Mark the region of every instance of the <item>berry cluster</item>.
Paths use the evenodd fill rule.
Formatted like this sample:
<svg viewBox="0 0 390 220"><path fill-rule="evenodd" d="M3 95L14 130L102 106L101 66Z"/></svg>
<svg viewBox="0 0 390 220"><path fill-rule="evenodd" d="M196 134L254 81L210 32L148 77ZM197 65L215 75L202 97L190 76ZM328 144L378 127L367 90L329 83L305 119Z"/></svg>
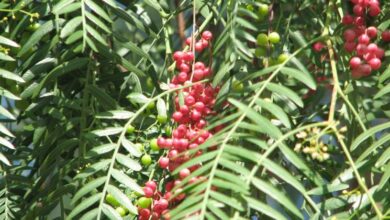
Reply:
<svg viewBox="0 0 390 220"><path fill-rule="evenodd" d="M349 28L344 31L344 40L346 41L344 47L347 52L356 54L350 59L350 67L352 70L352 78L360 78L364 76L369 76L373 70L378 70L381 66L381 60L384 56L384 50L380 48L377 44L372 42L377 36L378 29L374 26L367 27L366 24L368 19L365 14L367 14L373 17L377 16L381 12L379 0L350 0L354 4L353 11L354 15L345 15L342 20L343 24L348 26Z"/></svg>
<svg viewBox="0 0 390 220"><path fill-rule="evenodd" d="M172 119L178 124L171 137L158 137L157 144L160 149L168 149L167 154L159 159L158 163L160 168L173 172L179 166L192 158L202 154L202 150L194 150L212 136L211 132L204 129L207 124L206 117L216 113L212 110L215 104L215 98L219 90L218 86L214 89L210 83L198 83L177 92L174 97L175 111L172 115ZM186 195L181 193L182 189L178 187L182 180L189 176L193 172L200 167L200 164L180 170L178 176L166 183L164 193L157 191L157 185L154 181L150 181L145 184L144 191L144 196L138 200L139 216L139 220L150 219L161 219L159 218L169 219L168 209L184 199ZM201 39L195 42L192 38L188 38L186 42L192 50L188 51L176 51L173 56L179 73L174 76L170 85L171 89L197 82L209 77L212 73L211 69L202 62L195 62L195 54L193 51L200 53L210 45L212 37L211 31L206 31L201 34ZM203 176L194 176L188 181L190 185L195 182L204 180ZM191 154L189 150L193 150L197 153ZM180 92L184 98L180 99ZM192 42L196 43L192 48ZM173 198L173 194L178 195Z"/></svg>
<svg viewBox="0 0 390 220"><path fill-rule="evenodd" d="M162 196L161 192L157 192L157 185L155 181L147 181L143 189L144 193L144 197L139 198L137 204L138 204L139 212L139 219L141 220L156 219L160 219L162 215L163 216L166 216L167 214L169 204L168 199L170 198L166 195Z"/></svg>

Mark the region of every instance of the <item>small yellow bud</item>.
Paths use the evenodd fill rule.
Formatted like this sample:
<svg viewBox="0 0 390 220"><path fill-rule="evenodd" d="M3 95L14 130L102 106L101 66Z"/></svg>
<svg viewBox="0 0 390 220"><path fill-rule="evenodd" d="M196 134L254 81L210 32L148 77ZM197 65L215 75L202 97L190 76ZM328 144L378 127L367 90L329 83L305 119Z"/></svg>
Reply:
<svg viewBox="0 0 390 220"><path fill-rule="evenodd" d="M294 151L299 152L301 150L302 146L302 144L301 143L297 143L295 146Z"/></svg>
<svg viewBox="0 0 390 220"><path fill-rule="evenodd" d="M345 126L341 128L340 128L339 132L343 133L347 131L347 127Z"/></svg>
<svg viewBox="0 0 390 220"><path fill-rule="evenodd" d="M327 153L323 153L323 155L322 155L324 160L330 159L328 158L331 156Z"/></svg>
<svg viewBox="0 0 390 220"><path fill-rule="evenodd" d="M312 132L315 134L319 134L320 133L320 129L317 127L316 127L312 129Z"/></svg>
<svg viewBox="0 0 390 220"><path fill-rule="evenodd" d="M301 138L302 139L307 137L307 133L303 131L296 134L297 139L298 138Z"/></svg>

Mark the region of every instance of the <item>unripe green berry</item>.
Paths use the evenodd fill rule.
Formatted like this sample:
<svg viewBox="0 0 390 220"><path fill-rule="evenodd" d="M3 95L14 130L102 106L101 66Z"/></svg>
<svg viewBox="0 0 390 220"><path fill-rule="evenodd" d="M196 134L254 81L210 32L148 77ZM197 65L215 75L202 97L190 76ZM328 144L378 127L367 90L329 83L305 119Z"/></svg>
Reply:
<svg viewBox="0 0 390 220"><path fill-rule="evenodd" d="M157 139L152 139L150 142L150 146L153 151L159 151L160 149L157 143Z"/></svg>
<svg viewBox="0 0 390 220"><path fill-rule="evenodd" d="M130 124L127 128L127 133L130 134L134 132L135 130L135 128L131 125Z"/></svg>
<svg viewBox="0 0 390 220"><path fill-rule="evenodd" d="M247 7L246 5L247 10L252 11L254 11L254 9L253 5L248 4Z"/></svg>
<svg viewBox="0 0 390 220"><path fill-rule="evenodd" d="M278 57L277 62L280 64L286 61L288 58L289 57L288 54L282 53L284 54L280 54Z"/></svg>
<svg viewBox="0 0 390 220"><path fill-rule="evenodd" d="M268 36L266 34L262 33L260 33L257 37L257 44L260 46L266 46L268 43Z"/></svg>
<svg viewBox="0 0 390 220"><path fill-rule="evenodd" d="M260 17L264 17L268 14L269 10L269 9L268 5L264 4L261 4L259 7L258 13Z"/></svg>
<svg viewBox="0 0 390 220"><path fill-rule="evenodd" d="M146 81L146 84L147 88L152 89L154 88L154 84L152 78L150 77L148 77Z"/></svg>
<svg viewBox="0 0 390 220"><path fill-rule="evenodd" d="M260 57L266 56L267 52L266 48L262 47L257 47L259 48L256 48L255 52L255 56L259 58Z"/></svg>
<svg viewBox="0 0 390 220"><path fill-rule="evenodd" d="M172 134L172 127L170 126L166 126L165 129L165 133L167 136L171 136Z"/></svg>
<svg viewBox="0 0 390 220"><path fill-rule="evenodd" d="M106 198L106 202L111 205L116 207L117 206L121 205L120 204L115 198L112 194L107 194L105 200Z"/></svg>
<svg viewBox="0 0 390 220"><path fill-rule="evenodd" d="M140 198L139 198L137 202L139 207L144 208L149 208L152 202L152 199L150 198L142 197Z"/></svg>
<svg viewBox="0 0 390 220"><path fill-rule="evenodd" d="M119 206L119 207L116 208L116 212L121 216L123 216L121 217L125 216L127 211L126 212L126 208L125 210L124 208Z"/></svg>
<svg viewBox="0 0 390 220"><path fill-rule="evenodd" d="M276 44L280 42L280 36L277 32L273 32L269 34L268 37L270 42L274 44Z"/></svg>
<svg viewBox="0 0 390 220"><path fill-rule="evenodd" d="M234 81L232 85L232 88L234 92L242 92L244 90L244 86L242 82L238 81Z"/></svg>
<svg viewBox="0 0 390 220"><path fill-rule="evenodd" d="M155 102L150 102L147 106L148 111L149 110L153 110L155 107Z"/></svg>
<svg viewBox="0 0 390 220"><path fill-rule="evenodd" d="M144 145L140 143L136 143L135 146L138 150L142 152L144 149Z"/></svg>
<svg viewBox="0 0 390 220"><path fill-rule="evenodd" d="M146 166L150 165L152 161L152 159L150 155L146 154L144 155L143 155L141 159L141 163Z"/></svg>
<svg viewBox="0 0 390 220"><path fill-rule="evenodd" d="M166 123L168 118L167 117L166 115L158 115L157 117L157 121L161 124L165 124Z"/></svg>

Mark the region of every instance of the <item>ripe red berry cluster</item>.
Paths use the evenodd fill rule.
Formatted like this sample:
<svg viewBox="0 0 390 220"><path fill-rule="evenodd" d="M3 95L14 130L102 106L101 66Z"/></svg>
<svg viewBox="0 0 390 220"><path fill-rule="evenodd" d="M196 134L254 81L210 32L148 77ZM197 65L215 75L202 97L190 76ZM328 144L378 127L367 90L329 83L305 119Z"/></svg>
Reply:
<svg viewBox="0 0 390 220"><path fill-rule="evenodd" d="M161 218L161 215L165 215L167 211L169 204L168 199L170 198L163 197L160 192L157 191L157 185L155 181L147 181L143 189L144 193L144 197L141 197L138 201L139 214L139 218L137 219L143 220L147 220L151 219L156 220Z"/></svg>
<svg viewBox="0 0 390 220"><path fill-rule="evenodd" d="M175 111L172 115L172 119L178 124L172 133L172 137L158 137L157 142L159 148L168 150L166 156L162 156L158 162L160 168L173 172L179 166L192 158L202 154L202 150L195 150L196 153L190 155L189 150L195 149L213 135L211 132L204 129L207 124L206 118L216 113L212 110L215 104L216 95L219 91L219 87L213 88L210 83L198 83L177 92L174 97ZM161 219L159 218L169 219L168 208L172 208L176 204L184 199L186 195L182 193L180 188L173 192L173 188L178 185L193 172L201 166L195 164L194 166L180 170L178 176L171 181L165 183L165 189L164 193L156 191L156 184L150 180L144 187L144 193L146 198L152 198L152 201L145 206L139 205L139 220L150 219ZM170 85L171 88L176 88L182 85L187 85L204 79L212 74L211 69L202 62L195 62L195 55L194 50L199 53L209 46L212 38L212 32L206 31L201 34L201 39L195 42L194 47L191 47L192 39L188 38L185 42L193 49L189 51L176 51L173 56L179 73L174 76ZM194 176L189 180L189 184L204 180L203 176ZM183 94L183 103L179 98L179 93ZM179 195L172 198L173 193Z"/></svg>
<svg viewBox="0 0 390 220"><path fill-rule="evenodd" d="M345 41L344 47L347 52L355 54L350 60L350 67L352 70L352 78L360 78L364 76L369 76L373 70L378 70L381 66L381 60L384 56L384 50L380 48L377 44L372 42L377 36L378 29L374 26L366 27L367 19L367 15L374 17L378 15L381 11L379 0L350 0L354 4L353 8L353 12L355 16L346 14L342 20L343 24L348 26L349 28L345 30L343 36Z"/></svg>

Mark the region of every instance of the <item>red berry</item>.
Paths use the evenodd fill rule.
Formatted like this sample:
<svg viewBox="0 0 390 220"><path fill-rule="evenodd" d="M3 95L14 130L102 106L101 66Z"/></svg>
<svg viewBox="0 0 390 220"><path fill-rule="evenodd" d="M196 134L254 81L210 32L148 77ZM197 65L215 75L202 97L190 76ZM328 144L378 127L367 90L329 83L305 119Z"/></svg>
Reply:
<svg viewBox="0 0 390 220"><path fill-rule="evenodd" d="M367 46L363 44L358 44L356 48L356 51L359 56L363 56L367 51Z"/></svg>
<svg viewBox="0 0 390 220"><path fill-rule="evenodd" d="M380 14L381 10L379 6L373 5L371 5L369 9L369 13L371 17L372 16L374 17Z"/></svg>
<svg viewBox="0 0 390 220"><path fill-rule="evenodd" d="M179 138L175 138L174 140L173 138L173 146L175 149L179 149L180 147L180 139Z"/></svg>
<svg viewBox="0 0 390 220"><path fill-rule="evenodd" d="M151 188L146 186L146 187L143 188L143 190L145 197L150 198L153 196L154 192L155 191Z"/></svg>
<svg viewBox="0 0 390 220"><path fill-rule="evenodd" d="M375 53L366 53L363 57L365 61L368 61L374 58L376 58L376 57Z"/></svg>
<svg viewBox="0 0 390 220"><path fill-rule="evenodd" d="M375 6L380 7L380 4L378 0L370 0L368 3L369 7L371 7Z"/></svg>
<svg viewBox="0 0 390 220"><path fill-rule="evenodd" d="M169 150L168 156L170 160L175 160L178 154L178 151L176 150L171 150L170 152Z"/></svg>
<svg viewBox="0 0 390 220"><path fill-rule="evenodd" d="M190 95L189 95L185 97L184 100L185 104L188 106L192 106L195 102L196 101L194 97Z"/></svg>
<svg viewBox="0 0 390 220"><path fill-rule="evenodd" d="M199 121L201 118L201 113L198 111L197 110L193 110L191 114L191 119L194 121Z"/></svg>
<svg viewBox="0 0 390 220"><path fill-rule="evenodd" d="M194 66L195 69L204 69L205 68L205 64L202 62L196 62Z"/></svg>
<svg viewBox="0 0 390 220"><path fill-rule="evenodd" d="M146 181L145 186L150 188L154 191L152 192L156 191L157 187L157 186L156 182L155 182L151 180L147 182Z"/></svg>
<svg viewBox="0 0 390 220"><path fill-rule="evenodd" d="M149 209L142 209L139 211L139 215L143 217L148 219L150 217L150 213L151 214Z"/></svg>
<svg viewBox="0 0 390 220"><path fill-rule="evenodd" d="M358 57L352 57L350 61L350 65L351 69L355 69L359 67L361 63L361 59Z"/></svg>
<svg viewBox="0 0 390 220"><path fill-rule="evenodd" d="M351 29L346 29L348 30L345 30L343 35L345 40L348 42L354 41L356 37L356 33L355 31Z"/></svg>
<svg viewBox="0 0 390 220"><path fill-rule="evenodd" d="M206 30L206 32L205 30L202 34L202 38L208 41L212 39L213 36L211 32Z"/></svg>
<svg viewBox="0 0 390 220"><path fill-rule="evenodd" d="M209 45L209 41L205 40L206 39L201 39L200 41L202 44L203 48L207 48Z"/></svg>
<svg viewBox="0 0 390 220"><path fill-rule="evenodd" d="M360 26L364 25L365 23L365 21L363 17L362 16L359 16L355 17L354 21L355 25Z"/></svg>
<svg viewBox="0 0 390 220"><path fill-rule="evenodd" d="M192 43L192 37L190 37L186 38L186 41L185 41L188 46L189 44L189 47Z"/></svg>
<svg viewBox="0 0 390 220"><path fill-rule="evenodd" d="M183 118L183 114L180 112L174 112L172 116L173 119L177 122L178 122Z"/></svg>
<svg viewBox="0 0 390 220"><path fill-rule="evenodd" d="M179 67L179 68L181 72L186 72L187 74L190 70L190 66L188 64L182 63Z"/></svg>
<svg viewBox="0 0 390 220"><path fill-rule="evenodd" d="M378 46L374 43L370 43L367 47L367 51L370 53L376 53L376 52L378 48Z"/></svg>
<svg viewBox="0 0 390 220"><path fill-rule="evenodd" d="M204 49L203 45L201 41L199 41L195 43L195 50L196 52L200 52Z"/></svg>
<svg viewBox="0 0 390 220"><path fill-rule="evenodd" d="M204 75L203 70L199 69L196 69L193 73L193 77L195 81L198 81L203 79Z"/></svg>
<svg viewBox="0 0 390 220"><path fill-rule="evenodd" d="M383 31L381 35L383 41L388 42L390 42L390 30L385 30L387 31Z"/></svg>
<svg viewBox="0 0 390 220"><path fill-rule="evenodd" d="M173 56L173 57L175 61L179 61L184 60L182 59L186 56L185 55L182 51L176 51Z"/></svg>
<svg viewBox="0 0 390 220"><path fill-rule="evenodd" d="M180 149L185 150L186 150L187 146L188 148L189 143L187 139L180 139L179 141L179 145Z"/></svg>
<svg viewBox="0 0 390 220"><path fill-rule="evenodd" d="M186 168L182 169L179 173L180 178L183 179L190 175L190 170Z"/></svg>
<svg viewBox="0 0 390 220"><path fill-rule="evenodd" d="M200 112L203 112L205 108L205 106L203 102L197 102L194 104L194 108Z"/></svg>
<svg viewBox="0 0 390 220"><path fill-rule="evenodd" d="M172 144L172 139L168 138L167 140L166 138L165 148L171 148L173 143Z"/></svg>
<svg viewBox="0 0 390 220"><path fill-rule="evenodd" d="M368 35L367 34L363 34L359 36L358 41L360 44L368 44L370 41L370 39Z"/></svg>
<svg viewBox="0 0 390 220"><path fill-rule="evenodd" d="M163 210L167 209L169 204L169 202L165 199L163 198L159 200L159 204L162 206Z"/></svg>
<svg viewBox="0 0 390 220"><path fill-rule="evenodd" d="M162 169L164 169L168 167L169 163L169 158L165 157L161 157L159 160L159 164Z"/></svg>
<svg viewBox="0 0 390 220"><path fill-rule="evenodd" d="M377 58L382 59L384 57L385 51L383 49L379 48L378 48L375 54Z"/></svg>
<svg viewBox="0 0 390 220"><path fill-rule="evenodd" d="M185 125L182 124L178 126L176 130L181 134L181 138L182 137L187 133L187 129L186 125Z"/></svg>
<svg viewBox="0 0 390 220"><path fill-rule="evenodd" d="M183 115L187 115L189 113L189 109L187 105L184 105L180 106L180 111Z"/></svg>
<svg viewBox="0 0 390 220"><path fill-rule="evenodd" d="M188 52L187 52L183 55L183 59L186 61L190 62L190 61L194 60L194 53L190 51Z"/></svg>
<svg viewBox="0 0 390 220"><path fill-rule="evenodd" d="M356 43L352 41L350 42L346 42L344 46L345 50L348 52L352 52L354 51L356 47Z"/></svg>
<svg viewBox="0 0 390 220"><path fill-rule="evenodd" d="M363 75L361 70L360 67L359 68L353 69L351 72L352 78L357 79L361 78Z"/></svg>
<svg viewBox="0 0 390 220"><path fill-rule="evenodd" d="M163 148L167 145L166 143L166 139L162 137L160 137L157 139L157 143L158 147Z"/></svg>
<svg viewBox="0 0 390 220"><path fill-rule="evenodd" d="M348 14L346 15L342 18L342 22L344 25L348 25L353 23L353 16L352 16Z"/></svg>
<svg viewBox="0 0 390 220"><path fill-rule="evenodd" d="M210 76L212 72L211 73L210 67L209 69L208 67L203 70L204 77L206 77Z"/></svg>
<svg viewBox="0 0 390 220"><path fill-rule="evenodd" d="M324 44L320 42L317 42L313 44L313 50L317 52L319 52L326 46Z"/></svg>
<svg viewBox="0 0 390 220"><path fill-rule="evenodd" d="M377 35L377 28L373 26L371 26L367 28L366 31L367 35L371 38L375 38Z"/></svg>
<svg viewBox="0 0 390 220"><path fill-rule="evenodd" d="M188 77L188 74L185 72L181 72L177 75L177 80L181 83L185 83L183 82L187 81Z"/></svg>
<svg viewBox="0 0 390 220"><path fill-rule="evenodd" d="M155 220L159 220L160 218L160 213L156 212L153 212L152 214L152 218L150 219Z"/></svg>
<svg viewBox="0 0 390 220"><path fill-rule="evenodd" d="M356 4L353 8L354 15L355 14L359 16L363 15L364 13L364 9L362 5L357 4L357 6Z"/></svg>
<svg viewBox="0 0 390 220"><path fill-rule="evenodd" d="M363 75L363 76L367 76L371 74L371 70L372 70L371 66L368 64L362 64L360 67L361 71Z"/></svg>
<svg viewBox="0 0 390 220"><path fill-rule="evenodd" d="M369 59L368 63L373 70L377 70L380 69L381 65L381 60L377 58L374 58L370 60Z"/></svg>
<svg viewBox="0 0 390 220"><path fill-rule="evenodd" d="M191 143L188 148L190 149L194 149L198 147L199 145L195 143Z"/></svg>

